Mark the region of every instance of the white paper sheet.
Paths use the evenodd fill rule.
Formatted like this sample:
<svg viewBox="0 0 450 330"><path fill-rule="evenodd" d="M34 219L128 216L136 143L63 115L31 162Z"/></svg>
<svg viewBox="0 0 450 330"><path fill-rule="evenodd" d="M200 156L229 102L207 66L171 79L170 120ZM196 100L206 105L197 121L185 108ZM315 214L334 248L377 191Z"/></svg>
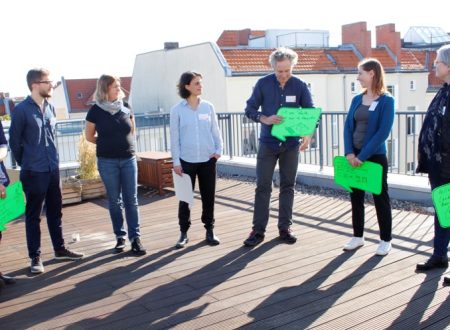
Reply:
<svg viewBox="0 0 450 330"><path fill-rule="evenodd" d="M188 174L182 173L182 176L178 175L172 170L173 179L176 197L181 201L188 203L190 208L192 208L194 201L194 199L191 179Z"/></svg>

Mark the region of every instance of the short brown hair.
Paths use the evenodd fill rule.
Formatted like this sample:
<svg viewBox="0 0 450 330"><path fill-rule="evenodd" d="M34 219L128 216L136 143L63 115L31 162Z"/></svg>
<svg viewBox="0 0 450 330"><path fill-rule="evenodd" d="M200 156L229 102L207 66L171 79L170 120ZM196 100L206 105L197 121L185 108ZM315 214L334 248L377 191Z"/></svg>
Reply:
<svg viewBox="0 0 450 330"><path fill-rule="evenodd" d="M96 101L100 103L106 101L111 101L113 100L108 100L108 93L109 87L115 82L119 82L120 84L120 78L115 76L103 74L98 80L97 83L94 97ZM121 88L121 92L119 95L119 99L126 97Z"/></svg>
<svg viewBox="0 0 450 330"><path fill-rule="evenodd" d="M51 73L47 70L43 68L36 68L29 70L26 77L27 81L27 84L30 91L32 90L32 84L37 82L41 81L43 76L49 76L50 74Z"/></svg>
<svg viewBox="0 0 450 330"><path fill-rule="evenodd" d="M384 69L381 63L377 59L373 58L368 58L361 61L358 65L358 67L367 72L373 71L374 75L372 85L372 92L378 95L382 95L386 92L385 79L385 74Z"/></svg>

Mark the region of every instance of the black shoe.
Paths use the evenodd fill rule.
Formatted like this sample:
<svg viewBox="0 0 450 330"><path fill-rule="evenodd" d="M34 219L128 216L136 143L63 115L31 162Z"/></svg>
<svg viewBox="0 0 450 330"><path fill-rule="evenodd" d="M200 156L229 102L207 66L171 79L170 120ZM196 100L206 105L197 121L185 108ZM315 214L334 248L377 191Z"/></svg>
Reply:
<svg viewBox="0 0 450 330"><path fill-rule="evenodd" d="M426 271L437 268L447 268L448 266L448 259L445 255L445 257L430 257L427 261L422 263L418 263L416 266L416 270L419 271Z"/></svg>
<svg viewBox="0 0 450 330"><path fill-rule="evenodd" d="M450 277L444 277L443 283L446 285L450 285Z"/></svg>
<svg viewBox="0 0 450 330"><path fill-rule="evenodd" d="M140 237L135 237L132 242L131 245L131 250L133 254L138 255L144 255L146 254L146 250L143 246L140 240Z"/></svg>
<svg viewBox="0 0 450 330"><path fill-rule="evenodd" d="M257 245L261 243L264 239L264 234L261 234L253 230L250 234L248 238L244 241L244 245L247 246L252 247Z"/></svg>
<svg viewBox="0 0 450 330"><path fill-rule="evenodd" d="M292 244L296 243L297 239L297 237L295 236L290 228L287 228L289 229L279 231L279 238L284 242L288 244Z"/></svg>
<svg viewBox="0 0 450 330"><path fill-rule="evenodd" d="M62 248L62 249L55 251L55 259L60 260L78 260L83 258L84 256L84 254L73 251L71 251L65 248Z"/></svg>
<svg viewBox="0 0 450 330"><path fill-rule="evenodd" d="M15 284L16 282L16 281L14 277L7 276L0 273L0 280L1 280L7 285Z"/></svg>
<svg viewBox="0 0 450 330"><path fill-rule="evenodd" d="M41 259L38 255L37 257L32 258L31 261L30 269L31 273L36 274L40 274L44 272L44 267Z"/></svg>
<svg viewBox="0 0 450 330"><path fill-rule="evenodd" d="M212 229L208 229L206 232L206 240L209 245L219 245L220 243L220 241L218 237L214 235L214 233Z"/></svg>
<svg viewBox="0 0 450 330"><path fill-rule="evenodd" d="M182 231L179 240L177 242L175 247L178 248L183 248L189 241L188 236L187 238L187 233L183 232Z"/></svg>
<svg viewBox="0 0 450 330"><path fill-rule="evenodd" d="M125 238L118 238L117 241L116 246L114 248L115 251L118 252L123 252L124 248L125 250L126 242Z"/></svg>

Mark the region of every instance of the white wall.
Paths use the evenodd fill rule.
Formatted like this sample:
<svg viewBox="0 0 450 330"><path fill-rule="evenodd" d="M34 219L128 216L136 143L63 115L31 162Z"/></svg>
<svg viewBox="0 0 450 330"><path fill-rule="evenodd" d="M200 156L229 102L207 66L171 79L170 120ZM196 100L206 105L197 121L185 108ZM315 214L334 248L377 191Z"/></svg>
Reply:
<svg viewBox="0 0 450 330"><path fill-rule="evenodd" d="M214 50L214 45L210 43L205 43L171 50L161 50L137 55L134 66L131 90L131 101L134 111L138 113L159 112L157 111L169 112L171 107L181 100L177 93L177 84L181 74L186 71L192 70L202 74L204 87L202 97L207 100L213 103L217 112L223 112L227 111L227 91L225 77L225 71Z"/></svg>

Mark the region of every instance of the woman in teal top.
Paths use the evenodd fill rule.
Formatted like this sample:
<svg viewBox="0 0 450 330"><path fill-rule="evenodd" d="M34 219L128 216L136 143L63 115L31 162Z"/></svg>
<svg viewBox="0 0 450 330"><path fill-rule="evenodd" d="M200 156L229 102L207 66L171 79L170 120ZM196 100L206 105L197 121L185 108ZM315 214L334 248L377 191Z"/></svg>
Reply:
<svg viewBox="0 0 450 330"><path fill-rule="evenodd" d="M380 195L373 195L380 231L381 241L375 254L380 255L387 255L391 249L392 215L387 183L387 173L388 167L386 141L392 128L394 117L394 99L386 91L384 80L384 69L378 60L369 57L358 64L358 80L365 91L353 98L346 120L344 130L345 155L350 165L354 167L360 166L366 160L380 164L383 168L382 183L382 190ZM344 246L344 250L349 251L354 250L364 245L364 204L365 192L361 190L352 188L351 198L352 212L353 238Z"/></svg>

